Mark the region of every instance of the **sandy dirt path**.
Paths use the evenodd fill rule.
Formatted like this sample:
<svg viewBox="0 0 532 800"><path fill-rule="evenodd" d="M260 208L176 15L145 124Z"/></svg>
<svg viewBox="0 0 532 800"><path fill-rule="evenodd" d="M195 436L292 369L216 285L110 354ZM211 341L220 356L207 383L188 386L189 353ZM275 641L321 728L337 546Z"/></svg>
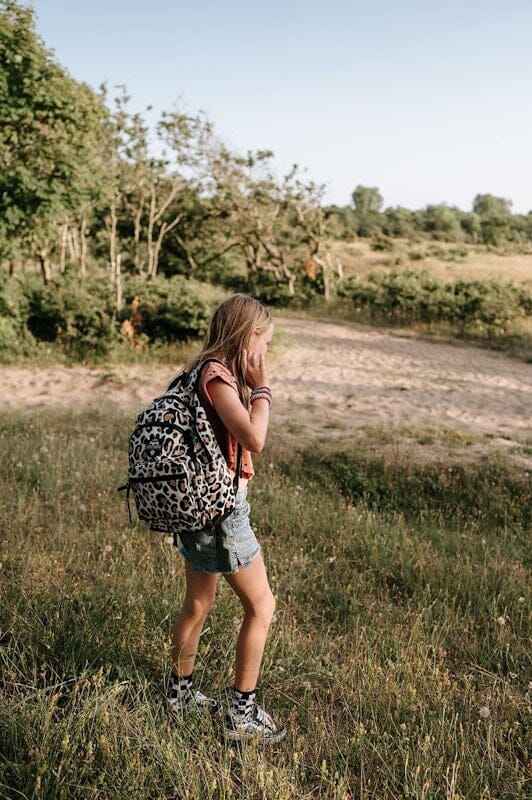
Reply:
<svg viewBox="0 0 532 800"><path fill-rule="evenodd" d="M283 426L308 435L329 431L342 436L373 427L389 429L422 428L454 429L489 439L491 446L524 451L522 446L532 437L532 366L499 353L464 345L427 341L360 326L320 322L304 319L279 317L276 323L280 336L270 359L276 428ZM41 369L10 366L0 367L0 409L23 409L53 406L81 407L89 403L101 404L111 402L132 410L139 409L164 388L172 373L172 367L157 366L69 367L58 366Z"/></svg>

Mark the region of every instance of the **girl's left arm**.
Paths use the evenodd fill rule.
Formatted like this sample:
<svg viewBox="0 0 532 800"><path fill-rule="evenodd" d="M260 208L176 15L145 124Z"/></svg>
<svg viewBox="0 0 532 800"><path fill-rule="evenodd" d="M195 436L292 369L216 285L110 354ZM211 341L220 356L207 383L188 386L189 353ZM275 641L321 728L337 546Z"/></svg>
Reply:
<svg viewBox="0 0 532 800"><path fill-rule="evenodd" d="M265 398L260 398L254 401L249 412L241 402L235 389L220 379L215 379L209 383L209 393L216 411L227 430L231 433L244 448L253 452L259 452L263 449L266 439L269 421L269 403Z"/></svg>
<svg viewBox="0 0 532 800"><path fill-rule="evenodd" d="M260 452L264 446L268 429L270 404L266 398L258 398L252 403L251 412L247 410L241 402L235 389L219 379L215 379L210 384L210 394L215 409L224 425L243 447L253 452ZM243 350L243 365L247 383L252 389L258 386L268 386L268 381L265 360L265 353L259 351L251 352Z"/></svg>

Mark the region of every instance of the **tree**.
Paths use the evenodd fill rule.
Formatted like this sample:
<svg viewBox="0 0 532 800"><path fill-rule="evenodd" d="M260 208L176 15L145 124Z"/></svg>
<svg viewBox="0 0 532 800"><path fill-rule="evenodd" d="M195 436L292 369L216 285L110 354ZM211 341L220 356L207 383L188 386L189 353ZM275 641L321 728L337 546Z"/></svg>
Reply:
<svg viewBox="0 0 532 800"><path fill-rule="evenodd" d="M381 215L379 213L383 203L383 198L379 191L376 187L366 187L359 184L352 194L352 199L355 207L356 225L356 233L361 236L366 237L370 236L380 231L381 227Z"/></svg>
<svg viewBox="0 0 532 800"><path fill-rule="evenodd" d="M213 152L210 167L215 197L220 206L228 212L226 223L231 237L237 244L244 256L248 274L255 277L268 272L277 282L286 284L289 294L294 295L297 276L308 261L318 256L323 237L323 216L320 201L325 187L301 180L299 167L295 164L280 180L275 174L273 155L270 151L249 152L244 158L221 146Z"/></svg>
<svg viewBox="0 0 532 800"><path fill-rule="evenodd" d="M444 204L438 204L436 205L427 205L422 213L423 225L424 230L429 233L436 239L451 241L460 241L463 237L463 233L460 222L461 211L455 207L451 207Z"/></svg>
<svg viewBox="0 0 532 800"><path fill-rule="evenodd" d="M177 111L165 115L159 127L169 151L176 173L180 169L189 176L181 197L185 204L184 214L179 226L170 237L179 244L193 274L232 250L241 251L249 277L269 273L277 282L286 284L292 294L298 272L307 261L318 254L323 236L321 201L323 187L304 181L296 164L280 179L275 172L272 153L268 151L249 152L243 156L232 151L216 135L212 124L202 113L192 117ZM201 236L196 227L201 220Z"/></svg>
<svg viewBox="0 0 532 800"><path fill-rule="evenodd" d="M503 218L511 215L512 200L499 197L489 194L477 194L473 201L473 212L484 218Z"/></svg>
<svg viewBox="0 0 532 800"><path fill-rule="evenodd" d="M511 238L511 220L512 222L511 211L512 201L507 199L489 194L479 194L474 198L473 205L473 212L480 217L480 224L483 242L488 245L497 246Z"/></svg>
<svg viewBox="0 0 532 800"><path fill-rule="evenodd" d="M12 0L0 0L0 158L3 168L0 177L0 244L2 256L26 255L39 258L45 282L51 279L50 256L52 249L58 245L64 226L74 224L85 230L84 216L98 193L102 174L101 147L102 123L107 114L102 100L87 85L77 83L55 60L35 32L33 10Z"/></svg>
<svg viewBox="0 0 532 800"><path fill-rule="evenodd" d="M365 215L378 213L383 205L383 198L378 188L376 187L366 187L362 185L358 185L352 194L352 198L357 214Z"/></svg>
<svg viewBox="0 0 532 800"><path fill-rule="evenodd" d="M384 213L383 231L387 236L410 237L414 234L414 216L412 211L401 206L387 208Z"/></svg>

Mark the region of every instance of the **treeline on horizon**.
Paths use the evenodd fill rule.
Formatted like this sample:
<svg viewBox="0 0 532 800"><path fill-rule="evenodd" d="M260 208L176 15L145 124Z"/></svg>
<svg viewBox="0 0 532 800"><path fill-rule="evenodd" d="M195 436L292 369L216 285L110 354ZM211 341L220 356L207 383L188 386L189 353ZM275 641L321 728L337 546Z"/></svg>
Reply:
<svg viewBox="0 0 532 800"><path fill-rule="evenodd" d="M83 326L91 328L90 340L99 340L127 318L133 331L163 341L171 329L178 338L200 333L215 293L205 286L243 290L274 304L305 300L335 293L340 277L327 246L331 240L370 237L375 248L385 249L393 237L424 238L527 250L532 240L532 215L511 214L511 201L488 194L477 195L471 213L445 205L430 205L416 212L402 207L382 209L383 199L378 189L359 185L353 191L351 206L323 206L324 186L308 181L298 165L278 176L272 151L262 150L240 154L221 140L207 114L179 109L163 112L152 132L145 115L132 111L125 86L95 90L74 80L36 34L33 10L13 0L0 0L0 151L2 166L0 189L0 346L14 347L22 334L52 341L70 329L74 338L84 337ZM67 307L78 294L79 307L92 306L83 323ZM184 309L178 326L168 318L176 304ZM146 321L150 313L158 318L151 328Z"/></svg>

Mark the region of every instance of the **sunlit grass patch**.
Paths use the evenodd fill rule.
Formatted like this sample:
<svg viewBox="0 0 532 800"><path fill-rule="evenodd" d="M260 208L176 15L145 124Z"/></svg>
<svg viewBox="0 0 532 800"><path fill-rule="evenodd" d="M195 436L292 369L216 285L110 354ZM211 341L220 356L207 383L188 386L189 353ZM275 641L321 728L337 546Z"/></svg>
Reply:
<svg viewBox="0 0 532 800"><path fill-rule="evenodd" d="M290 454L278 439L257 459L258 476L250 488L253 517L278 603L265 658L260 690L264 705L290 727L286 742L269 750L254 747L228 748L221 739L219 720L168 721L163 702L168 666L170 628L184 592L182 561L175 549L140 526L130 527L115 488L125 479L129 418L109 407L77 413L54 412L4 416L0 423L0 563L0 796L47 798L272 798L284 800L295 798L526 798L526 718L530 700L529 484L528 476L503 462L477 467L455 463L452 473L398 459L393 465L349 449L341 453L301 449ZM239 620L239 604L225 584L203 634L196 676L201 689L220 693L231 682L233 653Z"/></svg>

